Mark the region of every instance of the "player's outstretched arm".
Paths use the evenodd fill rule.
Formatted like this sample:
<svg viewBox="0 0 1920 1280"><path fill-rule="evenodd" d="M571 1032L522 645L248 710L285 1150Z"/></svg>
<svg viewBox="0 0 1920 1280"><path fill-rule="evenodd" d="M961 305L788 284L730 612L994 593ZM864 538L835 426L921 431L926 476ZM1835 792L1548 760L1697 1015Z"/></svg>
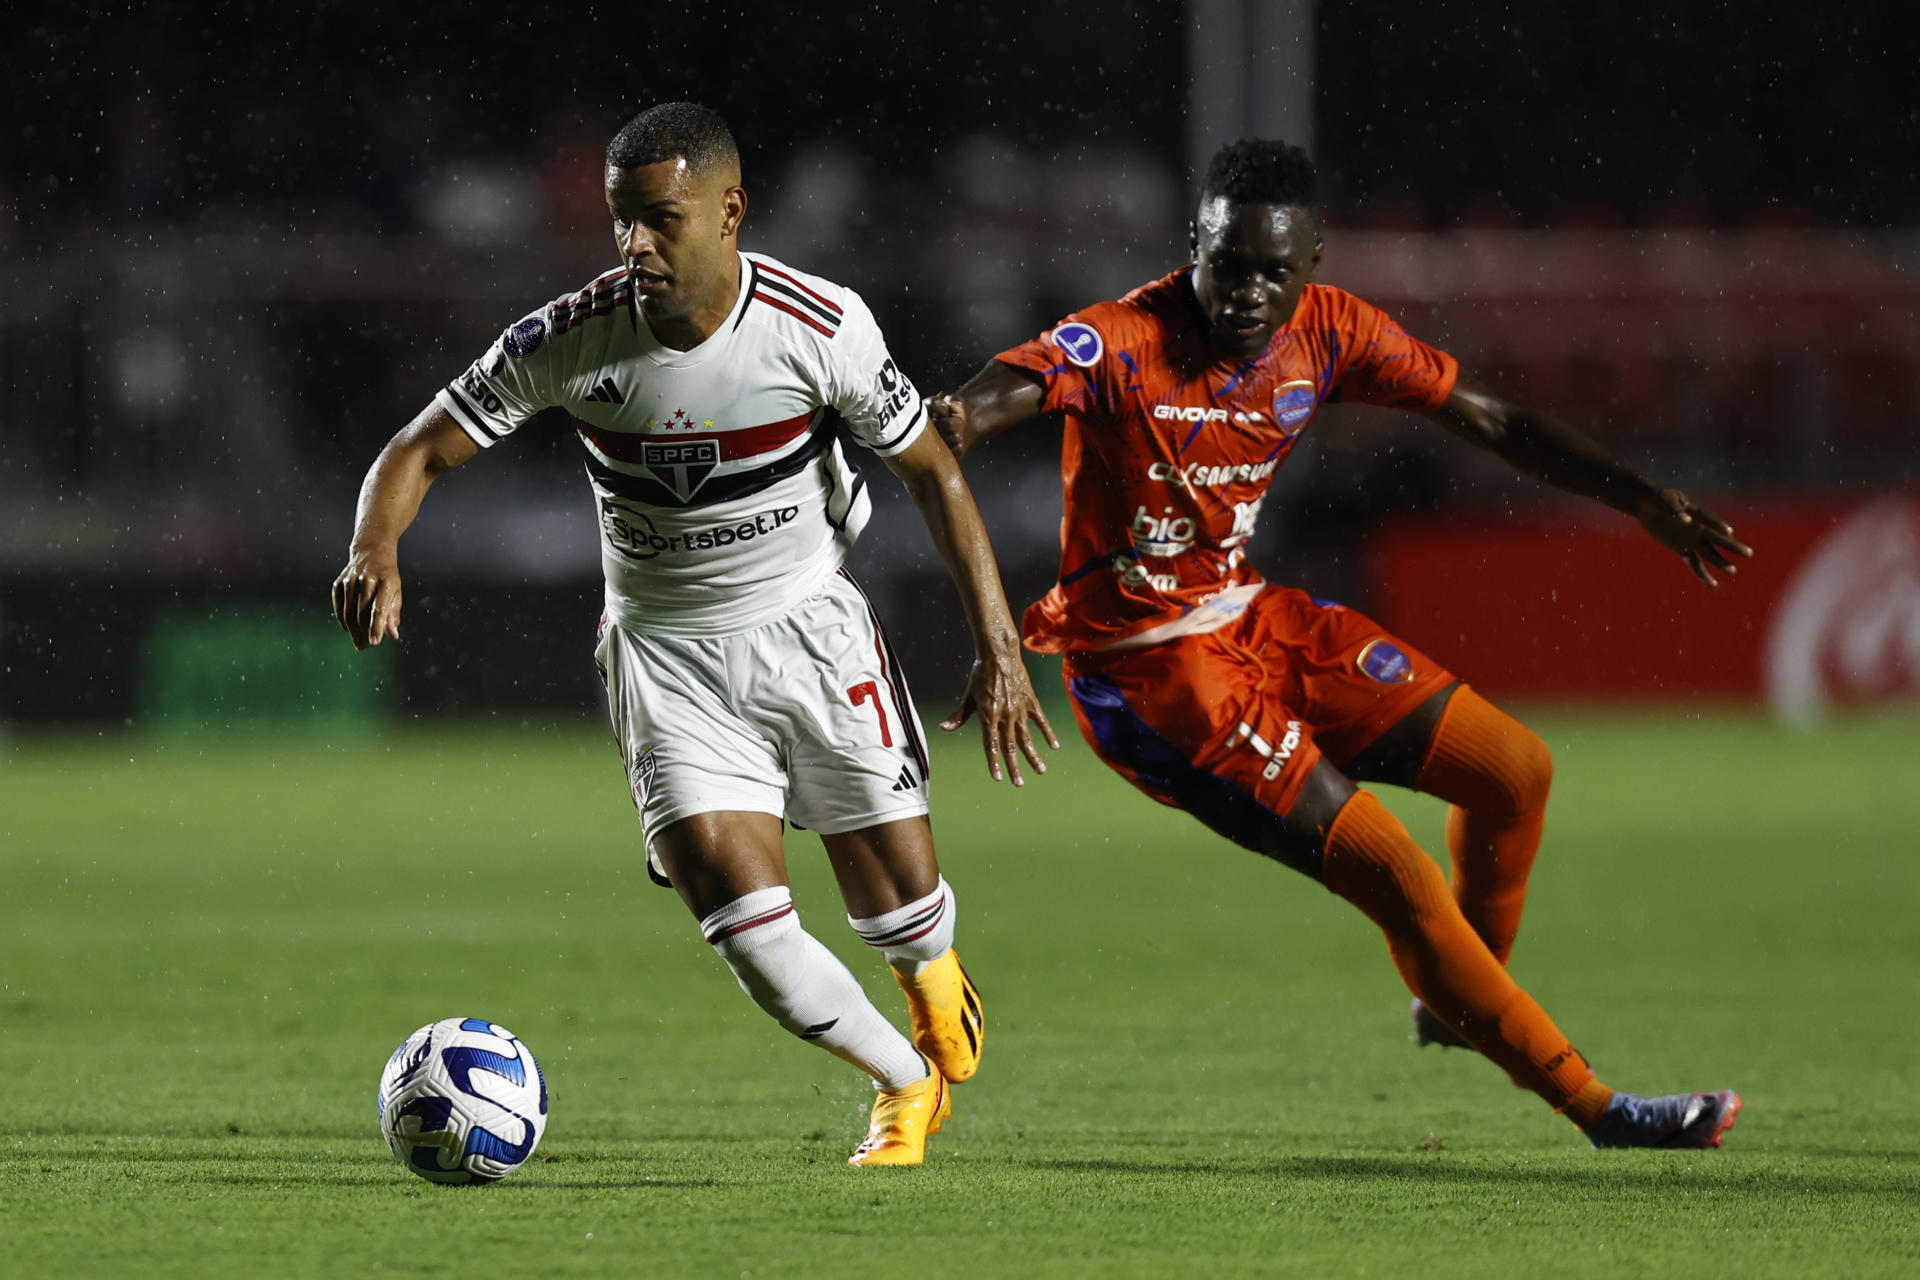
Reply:
<svg viewBox="0 0 1920 1280"><path fill-rule="evenodd" d="M361 486L348 562L331 586L335 618L359 650L378 644L386 636L398 639L402 594L397 559L397 541L415 518L428 487L437 476L473 456L479 448L436 401L391 439L371 466Z"/></svg>
<svg viewBox="0 0 1920 1280"><path fill-rule="evenodd" d="M956 392L933 396L928 403L932 421L956 459L963 458L972 445L1042 413L1045 387L1037 376L993 360Z"/></svg>
<svg viewBox="0 0 1920 1280"><path fill-rule="evenodd" d="M1718 586L1713 569L1733 575L1737 570L1730 557L1751 558L1752 550L1736 539L1726 522L1676 489L1658 485L1623 464L1586 435L1554 415L1514 404L1462 371L1447 402L1428 416L1468 442L1490 451L1518 469L1569 492L1598 501L1637 519L1650 535L1681 557L1696 577L1709 586Z"/></svg>
<svg viewBox="0 0 1920 1280"><path fill-rule="evenodd" d="M1018 758L1023 755L1038 773L1047 771L1028 726L1037 725L1051 748L1060 745L1041 708L1022 661L1019 634L1010 613L983 521L952 453L934 432L924 430L910 447L885 460L907 488L925 520L938 552L958 587L977 652L961 706L940 727L955 731L976 714L980 720L990 775L998 782L1003 777L1002 759L1015 787L1025 785Z"/></svg>

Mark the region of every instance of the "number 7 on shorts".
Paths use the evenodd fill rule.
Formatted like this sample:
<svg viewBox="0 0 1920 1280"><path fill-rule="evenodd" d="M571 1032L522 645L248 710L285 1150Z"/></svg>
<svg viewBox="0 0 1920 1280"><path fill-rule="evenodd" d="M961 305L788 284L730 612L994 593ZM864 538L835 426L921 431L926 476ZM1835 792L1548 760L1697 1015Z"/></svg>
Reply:
<svg viewBox="0 0 1920 1280"><path fill-rule="evenodd" d="M883 747L892 747L891 735L883 703L879 696L876 681L868 680L852 686L847 691L852 704L856 707L866 703L871 702L878 718Z"/></svg>

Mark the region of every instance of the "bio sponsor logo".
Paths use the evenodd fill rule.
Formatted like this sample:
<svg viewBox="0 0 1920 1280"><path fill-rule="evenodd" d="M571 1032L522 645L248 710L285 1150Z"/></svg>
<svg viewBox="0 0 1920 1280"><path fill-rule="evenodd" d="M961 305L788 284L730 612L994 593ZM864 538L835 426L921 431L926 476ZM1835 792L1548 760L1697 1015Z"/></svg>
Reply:
<svg viewBox="0 0 1920 1280"><path fill-rule="evenodd" d="M677 534L661 534L647 515L604 501L601 510L603 535L614 549L631 559L646 561L667 554L693 554L719 550L771 534L795 520L801 508L792 506L765 511L733 523Z"/></svg>
<svg viewBox="0 0 1920 1280"><path fill-rule="evenodd" d="M1131 526L1135 548L1142 555L1161 557L1176 556L1192 550L1197 525L1191 517L1174 515L1172 507L1162 507L1163 514L1156 516L1141 504Z"/></svg>
<svg viewBox="0 0 1920 1280"><path fill-rule="evenodd" d="M1303 740L1303 725L1299 720L1288 720L1285 732L1277 745L1269 743L1246 722L1239 722L1235 736L1269 761L1262 771L1262 778L1269 781L1278 777L1288 763L1292 761Z"/></svg>
<svg viewBox="0 0 1920 1280"><path fill-rule="evenodd" d="M1237 483L1258 483L1271 478L1280 460L1276 458L1257 463L1213 465L1200 463L1190 463L1183 466L1165 462L1156 462L1149 465L1147 477L1151 480L1177 484L1190 488L1208 488Z"/></svg>

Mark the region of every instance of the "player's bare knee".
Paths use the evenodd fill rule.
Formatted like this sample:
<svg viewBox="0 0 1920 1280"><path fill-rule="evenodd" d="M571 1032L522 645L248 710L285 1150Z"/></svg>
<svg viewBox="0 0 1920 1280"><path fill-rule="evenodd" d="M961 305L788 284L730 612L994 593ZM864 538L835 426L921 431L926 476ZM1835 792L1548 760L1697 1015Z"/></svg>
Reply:
<svg viewBox="0 0 1920 1280"><path fill-rule="evenodd" d="M875 917L932 894L942 881L928 819L923 815L847 832L820 836L850 915L859 918Z"/></svg>

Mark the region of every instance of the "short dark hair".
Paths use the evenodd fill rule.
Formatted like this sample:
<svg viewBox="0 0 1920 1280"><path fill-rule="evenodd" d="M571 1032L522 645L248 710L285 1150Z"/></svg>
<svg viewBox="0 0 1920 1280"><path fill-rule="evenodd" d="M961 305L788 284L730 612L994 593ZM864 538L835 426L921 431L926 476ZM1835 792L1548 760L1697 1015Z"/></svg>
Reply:
<svg viewBox="0 0 1920 1280"><path fill-rule="evenodd" d="M610 141L606 154L607 167L625 170L681 158L695 174L718 166L738 169L739 155L735 140L726 122L717 112L695 103L681 101L659 104L630 119Z"/></svg>
<svg viewBox="0 0 1920 1280"><path fill-rule="evenodd" d="M1210 160L1202 192L1202 201L1222 197L1234 203L1285 204L1314 208L1317 194L1316 167L1303 149L1278 140L1240 139L1221 148Z"/></svg>

